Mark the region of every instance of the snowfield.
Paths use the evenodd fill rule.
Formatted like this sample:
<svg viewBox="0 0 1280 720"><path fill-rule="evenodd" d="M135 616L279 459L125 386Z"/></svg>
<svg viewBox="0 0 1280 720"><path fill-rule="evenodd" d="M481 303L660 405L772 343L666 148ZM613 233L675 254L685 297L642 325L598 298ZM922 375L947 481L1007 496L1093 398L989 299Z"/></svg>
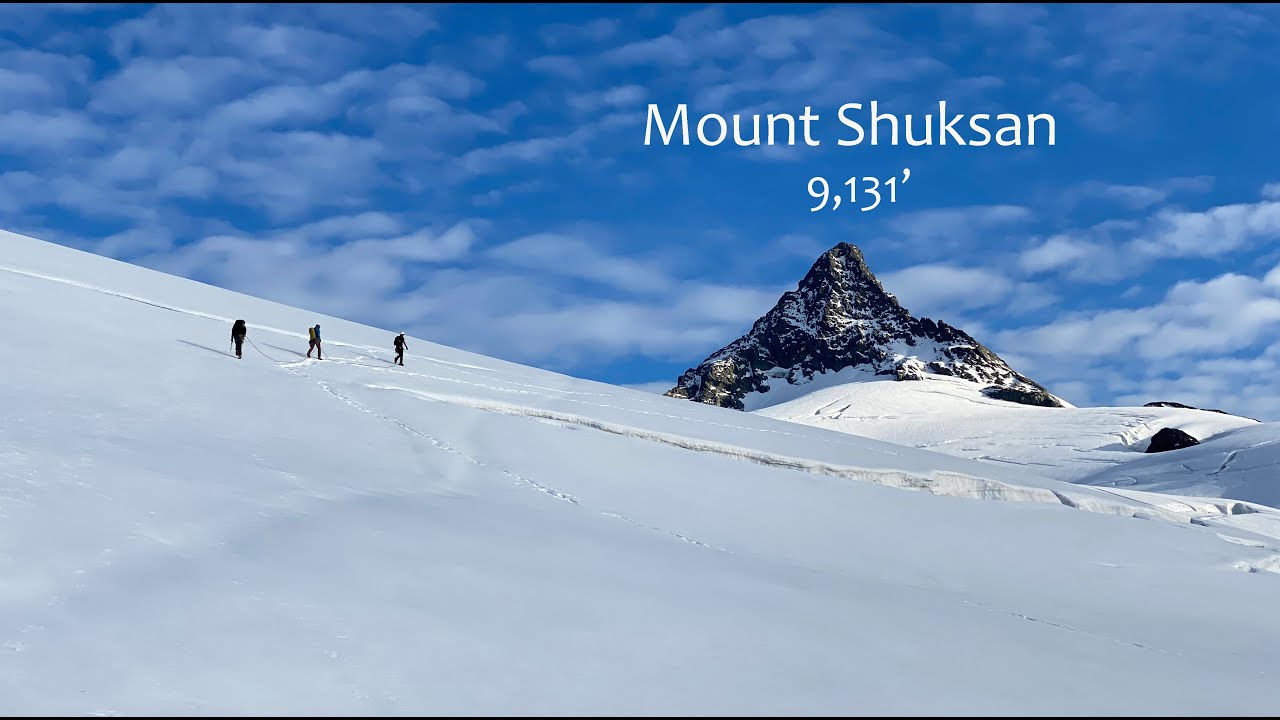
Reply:
<svg viewBox="0 0 1280 720"><path fill-rule="evenodd" d="M1044 408L991 399L981 393L982 386L957 378L933 375L917 381L893 381L850 370L816 377L813 384L790 386L769 405L765 400L771 393L753 396L757 414L982 461L1026 468L1043 476L1074 483L1091 483L1095 477L1136 488L1174 490L1186 495L1229 498L1280 506L1280 475L1274 454L1237 467L1255 473L1246 479L1237 472L1228 479L1214 473L1225 456L1247 444L1280 438L1280 426L1210 411L1167 407L1132 407ZM1214 437L1216 444L1146 455L1151 438L1163 427L1180 428L1203 442ZM1183 469L1180 464L1189 457L1218 457L1205 470ZM1156 468L1179 468L1178 478L1158 481ZM1129 467L1151 468L1142 478L1123 476ZM1229 487L1243 492L1222 494Z"/></svg>
<svg viewBox="0 0 1280 720"><path fill-rule="evenodd" d="M1270 714L1280 705L1280 543L1275 510L1245 502L1186 500L1119 487L1078 485L1030 464L992 462L839 432L562 376L411 339L404 369L390 365L393 333L306 312L11 234L0 234L0 314L10 343L0 359L0 712L7 714L521 714ZM228 352L231 320L250 324L243 361ZM305 360L307 327L321 323L325 360Z"/></svg>
<svg viewBox="0 0 1280 720"><path fill-rule="evenodd" d="M1280 424L1266 423L1234 429L1214 436L1199 445L1170 452L1147 455L1127 463L1116 465L1084 478L1083 483L1100 486L1140 488L1151 491L1210 497L1228 497L1280 508Z"/></svg>

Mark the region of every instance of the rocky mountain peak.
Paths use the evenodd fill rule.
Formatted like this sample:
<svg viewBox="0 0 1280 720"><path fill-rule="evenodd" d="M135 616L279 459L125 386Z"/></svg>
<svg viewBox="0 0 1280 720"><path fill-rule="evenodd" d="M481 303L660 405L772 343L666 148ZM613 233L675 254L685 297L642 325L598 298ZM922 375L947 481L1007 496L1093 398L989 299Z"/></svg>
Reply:
<svg viewBox="0 0 1280 720"><path fill-rule="evenodd" d="M666 395L740 410L745 409L744 398L754 393L762 394L767 405L767 392L779 383L805 385L817 375L853 368L900 380L920 379L927 374L950 375L985 384L989 397L1031 404L1061 407L1062 403L1039 385L1018 372L968 334L941 321L914 318L877 279L857 246L843 241L821 255L794 289L783 294L773 309L758 320L747 334L712 354L697 367L688 369Z"/></svg>

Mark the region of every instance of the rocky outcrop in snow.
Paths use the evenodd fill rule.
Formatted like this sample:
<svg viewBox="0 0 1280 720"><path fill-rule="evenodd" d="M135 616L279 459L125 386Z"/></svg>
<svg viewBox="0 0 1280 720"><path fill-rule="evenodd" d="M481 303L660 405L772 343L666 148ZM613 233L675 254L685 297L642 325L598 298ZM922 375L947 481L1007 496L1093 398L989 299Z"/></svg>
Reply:
<svg viewBox="0 0 1280 720"><path fill-rule="evenodd" d="M1179 429L1166 427L1157 432L1152 438L1146 452L1153 453L1166 452L1200 444L1198 439Z"/></svg>

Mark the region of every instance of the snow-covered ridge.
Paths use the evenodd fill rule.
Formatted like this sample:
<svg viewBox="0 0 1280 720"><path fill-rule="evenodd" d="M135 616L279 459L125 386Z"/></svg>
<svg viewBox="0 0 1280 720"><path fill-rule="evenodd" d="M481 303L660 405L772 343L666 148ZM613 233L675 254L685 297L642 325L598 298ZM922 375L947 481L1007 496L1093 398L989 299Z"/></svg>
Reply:
<svg viewBox="0 0 1280 720"><path fill-rule="evenodd" d="M1010 467L1024 467L1043 476L1072 483L1170 493L1188 497L1233 499L1272 507L1280 505L1280 457L1271 450L1280 446L1280 426L1215 411L1173 406L1062 408L1042 408L1009 404L983 396L980 386L956 378L936 377L909 384L880 381L868 376L845 373L826 378L826 386L809 393L798 392L785 402L757 410L762 415ZM1152 437L1163 428L1177 428L1203 442L1200 446L1154 455L1144 454Z"/></svg>
<svg viewBox="0 0 1280 720"><path fill-rule="evenodd" d="M1271 507L1280 507L1280 423L1258 423L1207 436L1199 445L1166 453L1144 456L1125 463L1104 468L1079 480L1083 484L1105 487L1125 487L1154 492L1194 496L1240 498Z"/></svg>
<svg viewBox="0 0 1280 720"><path fill-rule="evenodd" d="M1068 405L1017 371L968 334L943 322L914 318L875 278L857 247L842 242L821 256L794 290L784 294L772 310L758 320L747 334L712 354L697 367L687 370L666 395L740 410L774 404L795 394L794 388L809 386L818 378L852 370L906 381L937 375L958 377L982 384L1004 401L1062 407Z"/></svg>
<svg viewBox="0 0 1280 720"><path fill-rule="evenodd" d="M1179 508L1168 498L1123 488L1073 486L1030 472L567 377L411 338L406 368L392 367L391 333L0 233L0 308L13 350L0 356L0 711L10 714L384 714L973 714L1260 713L1275 707L1278 629L1269 617L1280 595L1280 542L1266 534L1269 510L1205 500ZM243 361L226 350L236 317L251 326ZM325 361L306 360L305 328L323 325Z"/></svg>

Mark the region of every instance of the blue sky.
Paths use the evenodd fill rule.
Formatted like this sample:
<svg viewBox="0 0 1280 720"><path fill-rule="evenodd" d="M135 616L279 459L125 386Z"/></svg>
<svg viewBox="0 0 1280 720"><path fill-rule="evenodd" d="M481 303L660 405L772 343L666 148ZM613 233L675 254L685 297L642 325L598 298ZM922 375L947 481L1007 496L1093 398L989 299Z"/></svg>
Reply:
<svg viewBox="0 0 1280 720"><path fill-rule="evenodd" d="M1264 6L694 5L430 6L6 6L0 10L0 213L6 229L485 354L612 383L659 387L739 335L801 277L818 254L841 240L861 246L873 270L913 313L960 325L1031 376L1078 405L1177 400L1280 421L1274 381L1280 366L1280 167L1277 144L1280 8ZM933 113L941 99L956 113L1050 113L1056 118L1056 145L1027 147L838 147L840 104L875 100L896 115ZM652 101L668 112L683 101L693 115L815 111L817 147L643 146L646 111ZM809 177L887 176L912 169L893 206L810 213Z"/></svg>

